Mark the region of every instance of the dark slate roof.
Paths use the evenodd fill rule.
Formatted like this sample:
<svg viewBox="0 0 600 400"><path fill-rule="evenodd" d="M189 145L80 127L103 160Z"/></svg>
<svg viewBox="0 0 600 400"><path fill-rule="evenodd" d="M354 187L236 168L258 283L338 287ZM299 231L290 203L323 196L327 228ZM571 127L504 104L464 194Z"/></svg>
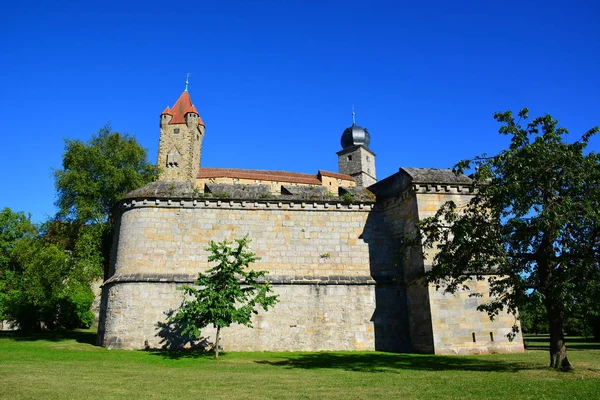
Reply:
<svg viewBox="0 0 600 400"><path fill-rule="evenodd" d="M206 183L204 193L200 193L191 183L187 182L153 182L126 194L121 200L151 198L165 199L223 198L232 199L250 199L254 200L265 199L329 201L340 201L345 192L350 192L356 202L372 203L375 199L373 194L363 188L338 188L338 193L330 194L325 186L304 186L282 185L282 194L271 194L269 185L224 184Z"/></svg>
<svg viewBox="0 0 600 400"><path fill-rule="evenodd" d="M448 169L422 168L401 168L400 170L405 172L412 180L413 183L434 183L457 184L472 184L472 179L464 175L456 175L452 170Z"/></svg>
<svg viewBox="0 0 600 400"><path fill-rule="evenodd" d="M375 201L375 196L372 192L367 189L360 187L339 187L339 195L342 197L347 193L351 195L355 202L371 202Z"/></svg>
<svg viewBox="0 0 600 400"><path fill-rule="evenodd" d="M220 197L234 198L237 199L250 198L254 199L259 198L270 197L270 189L269 185L256 185L234 184L223 184L205 183L205 193L209 193L215 196Z"/></svg>
<svg viewBox="0 0 600 400"><path fill-rule="evenodd" d="M122 199L135 198L189 198L193 197L195 192L194 189L189 181L181 182L165 182L160 181L156 182L152 182L128 193Z"/></svg>
<svg viewBox="0 0 600 400"><path fill-rule="evenodd" d="M307 199L314 199L323 197L328 195L328 189L324 186L303 186L281 185L281 195L292 195Z"/></svg>

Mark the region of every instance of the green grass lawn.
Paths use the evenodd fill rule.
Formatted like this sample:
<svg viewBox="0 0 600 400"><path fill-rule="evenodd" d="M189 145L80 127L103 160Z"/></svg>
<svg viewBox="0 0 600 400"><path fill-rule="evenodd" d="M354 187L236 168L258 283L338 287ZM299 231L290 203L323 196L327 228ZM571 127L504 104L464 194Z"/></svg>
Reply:
<svg viewBox="0 0 600 400"><path fill-rule="evenodd" d="M0 398L5 399L251 399L523 399L600 399L600 344L587 342L582 347L574 346L569 352L569 358L576 368L574 372L561 373L546 368L548 356L545 350L529 350L523 354L478 356L445 356L360 352L282 353L226 353L216 362L209 355L196 353L173 354L156 352L108 350L94 346L95 331L81 331L29 336L21 336L10 333L0 333ZM546 338L528 338L535 348L544 348Z"/></svg>

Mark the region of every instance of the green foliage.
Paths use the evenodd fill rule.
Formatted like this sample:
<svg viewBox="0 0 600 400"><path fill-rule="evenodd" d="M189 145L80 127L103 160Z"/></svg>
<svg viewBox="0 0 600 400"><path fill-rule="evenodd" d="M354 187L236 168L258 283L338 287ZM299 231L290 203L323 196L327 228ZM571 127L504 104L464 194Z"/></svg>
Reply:
<svg viewBox="0 0 600 400"><path fill-rule="evenodd" d="M132 136L111 131L110 126L103 128L86 143L78 140L66 139L63 160L63 169L55 171L55 184L58 198L56 204L60 208L56 220L62 224L72 225L66 229L63 225L59 230L65 234L70 243L69 249L73 251L77 260L91 266L95 266L98 277L108 265L114 220L113 206L124 194L153 180L156 173L155 169L147 160L146 150L138 144Z"/></svg>
<svg viewBox="0 0 600 400"><path fill-rule="evenodd" d="M86 143L79 140L65 139L65 152L63 156L63 169L55 171L56 187L58 195L57 205L60 210L60 214L71 219L88 223L108 223L113 216L112 207L124 194L151 181L154 176L154 167L148 163L146 150L140 146L132 136L111 131L110 126L105 126Z"/></svg>
<svg viewBox="0 0 600 400"><path fill-rule="evenodd" d="M234 244L225 240L221 242L211 241L208 250L210 254L207 261L217 263L214 267L199 275L194 287L185 285L181 288L191 299L185 300L180 309L170 318L170 322L184 326L180 334L200 338L200 330L210 325L214 326L217 330L214 347L215 353L215 358L218 358L220 329L235 323L251 327L251 316L256 313L259 306L266 311L278 302L278 296L271 295L272 291L269 282L259 282L268 272L262 271L245 270L252 263L260 259L248 248L249 241L247 236L241 239L236 239Z"/></svg>
<svg viewBox="0 0 600 400"><path fill-rule="evenodd" d="M21 212L13 212L10 208L5 208L0 211L0 272L10 268L13 257L12 255L16 242L20 239L35 233L35 225L30 221L30 217Z"/></svg>
<svg viewBox="0 0 600 400"><path fill-rule="evenodd" d="M104 127L86 143L76 140L66 140L63 158L63 169L55 171L58 213L57 217L36 228L23 213L14 213L8 209L0 211L0 319L10 320L24 329L88 326L94 321L90 308L94 298L90 285L108 265L114 220L113 205L124 194L152 180L155 174L155 168L147 162L146 151L130 136L112 132L109 127Z"/></svg>
<svg viewBox="0 0 600 400"><path fill-rule="evenodd" d="M20 239L33 236L36 231L35 225L30 221L30 217L21 212L14 212L8 208L5 208L0 211L0 320L4 320L8 318L7 311L9 300L8 294L14 289L15 283L15 277L18 273L19 267L15 260L15 248Z"/></svg>
<svg viewBox="0 0 600 400"><path fill-rule="evenodd" d="M523 334L547 334L549 330L547 316L542 297L537 291L529 297L530 300L519 306L519 318Z"/></svg>
<svg viewBox="0 0 600 400"><path fill-rule="evenodd" d="M351 192L347 192L343 194L342 199L346 204L353 204L355 201L355 199Z"/></svg>
<svg viewBox="0 0 600 400"><path fill-rule="evenodd" d="M47 231L39 230L21 213L12 213L8 208L1 212L0 225L0 235L3 249L11 249L5 255L3 264L0 268L0 317L16 324L23 330L60 327L71 328L83 326L90 326L93 321L93 314L89 311L93 298L90 284L93 274L82 269L82 264L76 262L71 252L52 242Z"/></svg>
<svg viewBox="0 0 600 400"><path fill-rule="evenodd" d="M600 154L586 151L586 146L599 128L592 128L578 140L571 143L566 142L566 131L549 115L536 118L523 127L520 122L528 119L528 109L522 109L515 120L511 112L494 114L495 119L502 124L500 133L511 137L510 147L493 156L486 155L459 162L454 169L458 173L470 168L474 169L474 198L463 207L449 201L432 217L423 220L418 227L421 236L416 239L426 248L437 250L428 279L451 293L465 286L469 279L490 279L490 301L479 307L493 317L504 310L515 313L518 307L524 307L534 297L543 303L551 339L551 365L557 368L569 369L563 335L566 320L585 304L589 311L598 310L600 267Z"/></svg>

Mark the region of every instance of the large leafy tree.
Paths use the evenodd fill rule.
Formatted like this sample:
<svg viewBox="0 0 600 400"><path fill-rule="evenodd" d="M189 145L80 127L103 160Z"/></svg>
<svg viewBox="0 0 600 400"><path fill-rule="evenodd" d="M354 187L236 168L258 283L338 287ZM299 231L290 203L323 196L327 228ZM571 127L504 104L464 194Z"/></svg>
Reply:
<svg viewBox="0 0 600 400"><path fill-rule="evenodd" d="M418 227L424 248L437 249L433 264L427 278L452 292L464 286L471 279L489 279L491 300L479 307L492 317L505 310L516 313L518 308L532 298L540 299L543 304L550 335L550 366L559 369L570 369L564 338L565 323L575 311L585 309L586 304L591 311L599 303L598 284L600 277L600 155L586 150L589 140L599 131L596 126L571 143L567 141L567 132L549 115L538 117L525 124L528 119L528 109L522 109L516 119L511 112L496 113L494 117L501 124L500 133L510 137L510 147L493 156L483 155L470 160L461 161L455 168L456 172L472 169L476 194L468 204L460 207L452 202L446 203L433 217L423 220Z"/></svg>
<svg viewBox="0 0 600 400"><path fill-rule="evenodd" d="M86 263L88 268L95 268L99 276L108 266L113 227L115 220L113 206L124 194L153 180L156 168L147 161L147 151L138 144L132 136L111 131L110 126L105 126L87 142L66 139L62 169L55 171L55 184L58 198L56 203L59 208L56 225L52 228L54 232L63 234L63 242L69 244L79 263Z"/></svg>
<svg viewBox="0 0 600 400"><path fill-rule="evenodd" d="M180 334L195 338L200 338L200 330L210 325L217 329L214 346L215 358L219 356L220 330L235 323L252 327L251 320L252 315L257 313L257 307L267 310L278 301L278 296L270 294L272 290L268 282L258 281L266 275L267 271L246 270L250 264L260 259L248 248L249 240L245 237L241 239L236 239L234 244L225 240L221 242L211 241L207 250L210 254L208 258L208 262L216 262L215 266L204 273L200 273L194 287L186 285L181 288L190 299L185 301L177 312L171 317L169 322L180 326Z"/></svg>
<svg viewBox="0 0 600 400"><path fill-rule="evenodd" d="M89 310L94 297L89 284L93 276L83 268L83 264L76 263L72 253L59 244L54 243L48 230L43 227L35 226L25 214L20 212L16 213L7 208L0 212L0 319L10 321L24 330L39 329L43 327L51 329L58 327L71 328L90 325L93 321L93 315Z"/></svg>

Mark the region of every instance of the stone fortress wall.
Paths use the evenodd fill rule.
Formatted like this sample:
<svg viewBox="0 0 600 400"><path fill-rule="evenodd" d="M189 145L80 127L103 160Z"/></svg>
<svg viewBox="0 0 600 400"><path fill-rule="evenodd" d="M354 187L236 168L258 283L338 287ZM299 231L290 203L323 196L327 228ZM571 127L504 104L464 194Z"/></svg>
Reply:
<svg viewBox="0 0 600 400"><path fill-rule="evenodd" d="M354 189L355 200L351 205L341 196L308 199L299 195L262 197L252 191L238 190L237 195L226 198L200 194L187 184L155 183L130 194L120 204L120 218L110 278L104 285L102 313L105 317L100 324L101 344L110 348L162 347L165 343L162 327L168 312L178 308L184 298L177 286L192 283L198 272L208 269L206 249L210 240L234 239L248 234L253 251L261 258L252 268L269 271L269 279L281 301L271 311L258 313L253 322L254 329L236 326L224 330L223 347L231 351L290 351L357 350L408 351L442 354L464 354L523 351L521 337L509 343L506 336L514 321L507 313L491 322L487 315L475 310L481 299L468 297L468 293L446 294L420 282L419 278L430 260L414 256L402 265L398 257L398 241L402 233L410 230L418 219L433 214L446 200L465 201L469 198L468 187L460 183L432 186L415 184L405 169L394 176L404 186L383 182L378 202ZM485 290L485 282L477 282L477 288ZM209 328L202 333L210 338L213 333ZM152 185L164 188L159 194Z"/></svg>
<svg viewBox="0 0 600 400"><path fill-rule="evenodd" d="M423 273L431 267L435 251L427 249L424 260L420 255L410 253L402 266L402 274L407 293L407 306L412 349L419 352L442 354L470 354L520 352L524 350L520 332L515 339L509 340L507 335L518 322L509 313L500 313L492 322L485 312L477 311L477 306L489 300L489 285L486 280L469 282L470 291L463 290L453 294L444 293L443 288L437 289L435 284L426 284L422 278ZM459 206L466 204L471 198L470 180L466 177L457 177L447 170L401 168L399 173L392 175L372 189L377 192L382 206L386 226L395 238L400 238L403 234L411 232L419 220L433 216L444 203L452 200ZM469 297L472 292L482 293L483 297Z"/></svg>
<svg viewBox="0 0 600 400"><path fill-rule="evenodd" d="M367 349L396 350L410 348L406 337L402 343L394 337L401 333L406 316L400 312L384 313L383 300L398 303L399 286L379 287L373 276L391 278L396 273L386 250L389 238L381 224L382 220L372 200L348 204L337 200L270 199L224 200L203 198L193 199L180 200L130 199L123 202L111 277L105 284L105 301L103 313L108 317L101 323L102 344L110 348L140 348L144 346L159 347L163 344L157 333L168 311L178 308L183 299L182 292L175 290L179 284L192 282L198 272L208 269L206 249L211 241L230 240L248 235L251 240L251 248L261 259L252 268L269 271L269 278L281 300L271 311L259 313L254 322L254 329L232 327L223 331L223 347L229 350L340 350ZM381 336L380 330L391 332Z"/></svg>
<svg viewBox="0 0 600 400"><path fill-rule="evenodd" d="M401 256L398 247L403 234L412 231L419 220L432 215L447 199L463 204L470 199L471 180L447 170L402 168L396 173L378 182L375 178L375 155L369 150L370 134L355 123L342 134L342 151L338 152L339 173L320 171L315 175L270 171L255 171L199 167L204 126L186 90L172 108L162 113L158 166L164 169L159 180L127 194L117 205L119 209L108 278L103 284L98 333L99 344L109 348L139 349L164 347L178 336L166 322L168 315L179 307L183 300L180 285L193 283L198 273L209 268L206 249L211 241L231 240L248 234L253 251L261 258L251 268L268 271L268 279L281 300L270 311L257 313L252 322L254 329L236 325L223 330L223 347L230 351L290 351L357 350L407 351L442 354L469 354L523 351L522 337L518 335L511 343L506 336L515 321L506 313L492 321L475 307L487 298L469 297L469 291L448 295L423 282L423 274L431 265L433 254ZM472 285L485 293L488 284L484 281ZM214 337L211 329L201 331L208 341Z"/></svg>

